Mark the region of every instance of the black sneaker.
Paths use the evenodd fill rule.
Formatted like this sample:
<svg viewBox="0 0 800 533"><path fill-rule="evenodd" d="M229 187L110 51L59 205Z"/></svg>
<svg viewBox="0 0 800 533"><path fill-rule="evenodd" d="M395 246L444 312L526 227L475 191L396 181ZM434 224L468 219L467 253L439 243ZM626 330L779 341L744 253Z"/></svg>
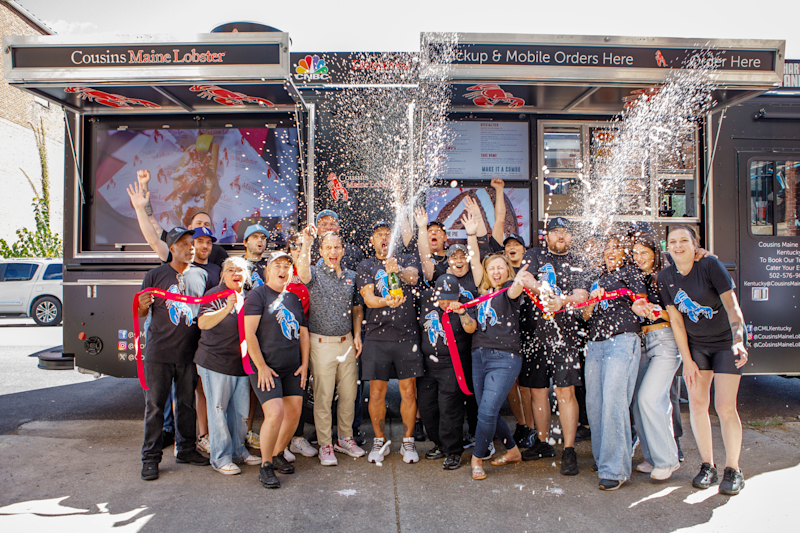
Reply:
<svg viewBox="0 0 800 533"><path fill-rule="evenodd" d="M599 489L606 491L612 491L616 490L621 487L625 480L617 480L601 479L599 483Z"/></svg>
<svg viewBox="0 0 800 533"><path fill-rule="evenodd" d="M173 431L169 431L163 430L162 433L162 450L174 444L175 442L175 435Z"/></svg>
<svg viewBox="0 0 800 533"><path fill-rule="evenodd" d="M553 447L548 443L541 441L537 438L531 447L522 452L522 459L525 461L537 460L542 458L555 457L556 453Z"/></svg>
<svg viewBox="0 0 800 533"><path fill-rule="evenodd" d="M579 425L576 432L575 442L591 441L591 431L589 427L583 425Z"/></svg>
<svg viewBox="0 0 800 533"><path fill-rule="evenodd" d="M355 428L353 432L353 438L358 446L363 446L366 442L366 438L364 434L360 429L361 428Z"/></svg>
<svg viewBox="0 0 800 533"><path fill-rule="evenodd" d="M598 466L596 462L593 462L592 466L590 467L590 471L593 472L598 472L599 470Z"/></svg>
<svg viewBox="0 0 800 533"><path fill-rule="evenodd" d="M723 474L723 479L720 483L719 488L719 493L727 495L737 495L745 485L743 474L740 470L737 471L730 467L726 467Z"/></svg>
<svg viewBox="0 0 800 533"><path fill-rule="evenodd" d="M280 473L285 474L293 474L295 470L294 466L286 460L284 456L284 452L282 452L276 456L273 456L272 461L272 467Z"/></svg>
<svg viewBox="0 0 800 533"><path fill-rule="evenodd" d="M427 440L427 439L421 419L416 419L415 425L414 427L413 436L416 442L422 442Z"/></svg>
<svg viewBox="0 0 800 533"><path fill-rule="evenodd" d="M468 433L464 436L462 448L466 450L467 449L474 447L475 443L475 438L474 434Z"/></svg>
<svg viewBox="0 0 800 533"><path fill-rule="evenodd" d="M700 471L695 477L692 482L693 487L700 489L707 489L718 481L717 469L708 463L703 462Z"/></svg>
<svg viewBox="0 0 800 533"><path fill-rule="evenodd" d="M208 466L210 463L209 459L201 454L196 450L187 450L189 451L178 452L176 456L176 463L187 463L196 466Z"/></svg>
<svg viewBox="0 0 800 533"><path fill-rule="evenodd" d="M520 443L524 438L530 432L530 428L525 424L521 424L517 423L515 430L513 434L513 438L516 443Z"/></svg>
<svg viewBox="0 0 800 533"><path fill-rule="evenodd" d="M522 436L521 440L514 440L519 446L521 448L529 448L533 446L538 438L537 432L527 426L524 426L525 430L525 434Z"/></svg>
<svg viewBox="0 0 800 533"><path fill-rule="evenodd" d="M280 481L275 474L273 466L271 462L267 462L261 465L259 475L259 479L261 483L265 488L276 489L281 487Z"/></svg>
<svg viewBox="0 0 800 533"><path fill-rule="evenodd" d="M676 437L675 440L677 448L678 454L679 462L684 462L685 458L681 448L680 441L678 437Z"/></svg>
<svg viewBox="0 0 800 533"><path fill-rule="evenodd" d="M430 460L434 460L444 458L445 454L441 450L438 445L436 445L425 454L425 458Z"/></svg>
<svg viewBox="0 0 800 533"><path fill-rule="evenodd" d="M460 454L449 454L443 463L442 468L446 470L455 470L461 467L462 457Z"/></svg>
<svg viewBox="0 0 800 533"><path fill-rule="evenodd" d="M142 467L141 478L148 481L151 480L155 480L159 478L159 470L157 462L145 462Z"/></svg>
<svg viewBox="0 0 800 533"><path fill-rule="evenodd" d="M562 453L562 459L560 471L562 475L573 476L578 474L579 470L577 460L577 456L574 447L565 447Z"/></svg>

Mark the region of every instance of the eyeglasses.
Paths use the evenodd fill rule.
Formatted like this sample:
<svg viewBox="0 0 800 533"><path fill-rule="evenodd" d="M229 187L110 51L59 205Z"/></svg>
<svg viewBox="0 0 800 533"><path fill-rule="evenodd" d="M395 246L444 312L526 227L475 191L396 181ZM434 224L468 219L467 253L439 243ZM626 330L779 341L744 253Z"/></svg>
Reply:
<svg viewBox="0 0 800 533"><path fill-rule="evenodd" d="M222 273L241 273L245 271L241 268L228 268Z"/></svg>

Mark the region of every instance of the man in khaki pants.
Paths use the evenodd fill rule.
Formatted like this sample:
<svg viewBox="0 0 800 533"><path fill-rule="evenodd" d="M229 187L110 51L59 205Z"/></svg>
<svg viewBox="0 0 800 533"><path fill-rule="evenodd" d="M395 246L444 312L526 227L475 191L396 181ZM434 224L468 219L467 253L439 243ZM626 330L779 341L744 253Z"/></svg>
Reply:
<svg viewBox="0 0 800 533"><path fill-rule="evenodd" d="M344 254L344 246L338 233L328 232L320 235L319 250L323 263L316 266L310 266L311 248L317 231L312 225L303 230L304 236L302 250L296 266L298 275L309 291L310 368L313 375L314 417L318 441L320 446L319 455L321 466L334 466L338 464L334 451L354 457L362 457L365 453L354 441L352 428L357 389L358 373L356 358L361 354L361 327L364 314L361 306L355 304L356 272L341 267L341 260ZM339 389L337 414L338 436L336 445L332 445L332 403L335 389Z"/></svg>

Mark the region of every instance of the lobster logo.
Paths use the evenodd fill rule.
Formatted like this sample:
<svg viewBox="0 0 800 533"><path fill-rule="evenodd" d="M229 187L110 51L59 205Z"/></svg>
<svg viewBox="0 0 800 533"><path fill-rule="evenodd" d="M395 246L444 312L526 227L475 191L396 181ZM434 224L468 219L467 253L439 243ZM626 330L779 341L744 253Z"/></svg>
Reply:
<svg viewBox="0 0 800 533"><path fill-rule="evenodd" d="M108 93L86 87L65 87L64 92L70 94L77 94L80 100L86 100L110 107L121 108L131 108L130 104L139 105L149 108L158 109L162 107L147 100L127 98L127 97L120 95Z"/></svg>
<svg viewBox="0 0 800 533"><path fill-rule="evenodd" d="M237 195L241 193L240 175L237 175L233 180L230 186L232 190L235 190Z"/></svg>
<svg viewBox="0 0 800 533"><path fill-rule="evenodd" d="M491 307L491 300L486 300L479 305L478 312L478 321L485 330L488 320L488 325L493 326L497 324L498 320L496 311Z"/></svg>
<svg viewBox="0 0 800 533"><path fill-rule="evenodd" d="M467 290L462 286L459 283L459 295L468 299L468 300L472 300L474 298L472 294L472 293Z"/></svg>
<svg viewBox="0 0 800 533"><path fill-rule="evenodd" d="M253 269L251 277L251 283L252 289L254 289L264 285L264 282L261 277L256 270L257 269Z"/></svg>
<svg viewBox="0 0 800 533"><path fill-rule="evenodd" d="M468 99L472 100L475 105L488 108L492 107L501 102L507 103L509 108L516 108L525 105L525 100L521 98L515 97L510 93L505 91L497 84L478 84L467 88L468 91L474 91L463 95Z"/></svg>
<svg viewBox="0 0 800 533"><path fill-rule="evenodd" d="M133 161L133 165L131 165L135 168L137 165L137 164L141 165L142 163L142 162L138 155L135 155Z"/></svg>
<svg viewBox="0 0 800 533"><path fill-rule="evenodd" d="M678 304L678 308L679 312L686 314L693 322L697 323L700 317L704 317L708 319L712 319L713 315L718 313L710 307L702 306L690 299L687 293L681 288L675 296L675 303Z"/></svg>
<svg viewBox="0 0 800 533"><path fill-rule="evenodd" d="M229 166L229 162L230 164L227 148L223 148L223 155L221 159L225 164L226 167Z"/></svg>
<svg viewBox="0 0 800 533"><path fill-rule="evenodd" d="M290 340L295 339L299 339L299 330L300 326L294 314L290 311L282 303L277 307L276 318L280 324L281 330L286 339Z"/></svg>
<svg viewBox="0 0 800 533"><path fill-rule="evenodd" d="M159 168L159 170L157 174L157 181L162 184L162 179L165 184L169 181L166 174L163 168Z"/></svg>
<svg viewBox="0 0 800 533"><path fill-rule="evenodd" d="M273 107L276 105L265 99L227 90L215 85L193 85L189 90L193 92L199 92L198 97L210 100L222 105L231 106L242 106L246 103L255 103L262 107Z"/></svg>
<svg viewBox="0 0 800 533"><path fill-rule="evenodd" d="M379 269L375 275L376 287L377 291L381 294L382 297L389 297L388 280L388 275L383 269Z"/></svg>
<svg viewBox="0 0 800 533"><path fill-rule="evenodd" d="M608 308L609 304L607 300L604 300L599 303L601 309L605 310ZM599 288L599 281L595 281L592 285L590 289L590 293Z"/></svg>
<svg viewBox="0 0 800 533"><path fill-rule="evenodd" d="M548 263L539 268L539 273L541 274L540 278L543 282L544 280L558 297L562 295L562 290L558 287L557 282L556 274L553 265Z"/></svg>
<svg viewBox="0 0 800 533"><path fill-rule="evenodd" d="M657 63L658 67L668 67L668 64L660 50L655 51L655 56Z"/></svg>
<svg viewBox="0 0 800 533"><path fill-rule="evenodd" d="M108 190L111 188L116 188L116 183L112 176L112 178L107 182L106 190Z"/></svg>
<svg viewBox="0 0 800 533"><path fill-rule="evenodd" d="M440 336L444 341L445 347L447 344L447 340L438 312L434 310L425 316L426 321L424 322L423 327L427 333L431 345L435 347Z"/></svg>
<svg viewBox="0 0 800 533"><path fill-rule="evenodd" d="M163 140L163 135L158 131L160 130L156 130L155 129L153 138L155 143L157 143L160 141L158 140Z"/></svg>
<svg viewBox="0 0 800 533"><path fill-rule="evenodd" d="M179 325L182 316L185 317L185 323L187 327L192 325L194 317L192 309L187 303L167 300L166 304L169 310L170 321L176 326ZM174 294L181 294L177 285L171 285L167 291Z"/></svg>
<svg viewBox="0 0 800 533"><path fill-rule="evenodd" d="M337 176L332 171L327 178L327 185L329 189L334 200L337 201L341 198L346 201L349 199L348 193L346 189Z"/></svg>

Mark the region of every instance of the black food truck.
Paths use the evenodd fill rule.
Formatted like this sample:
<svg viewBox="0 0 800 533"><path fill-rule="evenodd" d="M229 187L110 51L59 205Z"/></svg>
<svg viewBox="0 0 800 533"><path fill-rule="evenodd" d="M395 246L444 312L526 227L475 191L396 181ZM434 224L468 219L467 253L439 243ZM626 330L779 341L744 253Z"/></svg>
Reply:
<svg viewBox="0 0 800 533"><path fill-rule="evenodd" d="M135 377L131 305L145 272L159 261L143 240L125 190L140 168L150 169L152 208L164 228L186 223L198 209L211 213L214 233L229 253L239 253L245 227L255 220L270 228L272 246L281 246L290 233L327 207L339 213L347 240L365 246L372 221L392 216L385 177L362 172L341 155L349 149L335 133L337 119L353 101L343 95L378 81L382 72L400 73L397 91L424 81L432 65L417 60L442 44L440 34L422 34L420 54L326 52L290 53L287 33L245 31L216 33L171 38L139 36L112 42L56 37L8 37L3 41L6 78L9 83L62 106L66 110L64 350L82 370L122 377ZM590 168L610 121L633 98L664 83L669 72L710 48L718 59L712 109L679 144L680 157L648 163L649 194L636 200L648 207L618 218L649 222L662 236L671 223L695 226L704 246L720 257L735 279L753 343L748 373L800 374L800 340L775 342L779 335L800 335L796 306L800 277L790 284L797 249L795 187L800 146L796 130L799 111L781 88L785 42L775 41L485 34L458 34L450 70L448 125L455 132L446 165L423 199L454 241L466 238L459 220L466 196L478 201L488 223L494 220L494 176L505 179L506 233L520 233L529 245L538 245L545 218L567 213L580 173ZM213 186L196 187L199 168L213 170Z"/></svg>

